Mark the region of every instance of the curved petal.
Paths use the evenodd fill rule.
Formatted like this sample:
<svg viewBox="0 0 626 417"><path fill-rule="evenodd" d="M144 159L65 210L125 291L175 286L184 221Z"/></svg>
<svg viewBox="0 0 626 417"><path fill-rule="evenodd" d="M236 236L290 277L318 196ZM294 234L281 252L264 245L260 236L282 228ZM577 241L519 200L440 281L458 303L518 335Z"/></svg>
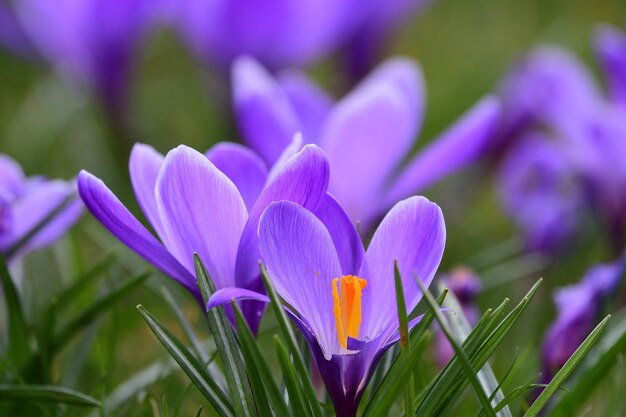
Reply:
<svg viewBox="0 0 626 417"><path fill-rule="evenodd" d="M335 199L327 193L314 212L317 218L322 221L330 234L337 252L344 275L350 275L360 270L363 261L364 253L363 244L354 224L347 214Z"/></svg>
<svg viewBox="0 0 626 417"><path fill-rule="evenodd" d="M0 154L0 188L2 188L3 197L8 198L13 198L21 193L25 186L25 178L21 167L16 161L7 155L3 154Z"/></svg>
<svg viewBox="0 0 626 417"><path fill-rule="evenodd" d="M258 240L258 226L261 215L267 206L272 202L283 200L292 201L310 210L315 210L327 191L329 172L328 163L322 151L316 145L307 145L279 169L274 177L268 183L266 187L250 212L249 218L240 241L237 258L236 273L236 286L246 288L258 285L259 277L259 271L258 262L261 258Z"/></svg>
<svg viewBox="0 0 626 417"><path fill-rule="evenodd" d="M234 300L238 301L251 300L269 303L270 301L269 297L263 294L246 289L234 287L226 287L218 290L210 297L206 306L207 310L219 305L229 303Z"/></svg>
<svg viewBox="0 0 626 417"><path fill-rule="evenodd" d="M259 226L260 249L270 277L280 296L297 312L313 331L326 358L330 359L331 355L340 351L333 313L332 284L333 279L341 276L341 266L330 235L322 223L311 212L292 202L282 201L270 204L262 216Z"/></svg>
<svg viewBox="0 0 626 417"><path fill-rule="evenodd" d="M595 43L595 47L600 60L609 85L611 95L614 100L622 105L626 105L626 32L618 30L617 28L607 25L603 25L596 30Z"/></svg>
<svg viewBox="0 0 626 417"><path fill-rule="evenodd" d="M128 210L106 186L102 181L85 171L81 171L78 177L78 188L80 196L85 205L94 216L101 223L115 236L123 243L167 275L171 276L198 298L199 293L194 276L179 263L165 248Z"/></svg>
<svg viewBox="0 0 626 417"><path fill-rule="evenodd" d="M413 310L421 297L421 293L415 281L416 275L427 287L431 283L443 255L446 234L443 216L440 207L423 197L413 197L397 203L385 217L376 231L365 256L365 262L360 276L369 282L363 293L363 319L361 332L371 340L383 332L394 331L397 327L397 318L394 282L394 262L397 260L402 278L408 314Z"/></svg>
<svg viewBox="0 0 626 417"><path fill-rule="evenodd" d="M302 132L306 141L310 143L317 143L321 127L331 111L334 101L332 97L303 72L295 70L282 72L277 78L278 82L288 98L301 123Z"/></svg>
<svg viewBox="0 0 626 417"><path fill-rule="evenodd" d="M416 115L412 112L412 107L403 90L395 81L381 80L366 84L349 95L336 105L321 133L320 146L325 150L332 170L330 190L341 203L352 219L367 222L373 213L377 212L381 201L381 194L391 174L410 148L414 133L415 119Z"/></svg>
<svg viewBox="0 0 626 417"><path fill-rule="evenodd" d="M251 209L263 189L268 173L267 167L261 158L252 150L244 146L229 142L221 142L212 147L206 154L209 160L235 184L245 203L248 210Z"/></svg>
<svg viewBox="0 0 626 417"><path fill-rule="evenodd" d="M303 138L301 133L296 133L293 138L291 143L283 150L280 156L276 161L272 167L267 177L266 183L271 183L277 174L282 168L284 164L302 150L304 143Z"/></svg>
<svg viewBox="0 0 626 417"><path fill-rule="evenodd" d="M241 57L236 60L232 67L233 100L238 123L245 141L251 147L271 166L277 160L284 148L289 145L295 132L301 130L300 123L285 93L272 77L257 61L249 57Z"/></svg>
<svg viewBox="0 0 626 417"><path fill-rule="evenodd" d="M159 236L162 232L162 228L156 201L156 181L164 160L164 156L148 145L138 143L133 146L130 157L129 164L129 169L131 182L137 200L142 210Z"/></svg>
<svg viewBox="0 0 626 417"><path fill-rule="evenodd" d="M164 231L163 241L172 254L190 271L194 271L194 253L198 253L208 271L218 288L234 285L234 271L237 247L247 216L245 205L234 184L202 154L188 147L181 145L167 154L158 178L156 188L157 203Z"/></svg>
<svg viewBox="0 0 626 417"><path fill-rule="evenodd" d="M487 97L482 100L471 109L456 123L411 160L394 183L384 201L389 205L412 194L419 192L446 176L474 162L482 156L494 134L500 115L500 102L493 97Z"/></svg>

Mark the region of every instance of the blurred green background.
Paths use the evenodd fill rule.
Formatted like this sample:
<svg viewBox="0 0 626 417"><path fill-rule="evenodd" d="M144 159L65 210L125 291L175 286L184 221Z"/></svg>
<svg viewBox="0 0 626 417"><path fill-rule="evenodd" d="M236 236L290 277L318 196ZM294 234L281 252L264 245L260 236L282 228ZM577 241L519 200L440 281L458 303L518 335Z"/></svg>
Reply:
<svg viewBox="0 0 626 417"><path fill-rule="evenodd" d="M401 30L389 53L407 55L420 61L426 75L428 104L424 128L416 147L424 146L482 96L494 92L501 78L522 54L540 43L555 43L572 49L597 73L591 40L596 23L606 22L621 26L626 20L626 0L436 0L431 7ZM473 263L484 274L486 289L478 301L482 309L496 305L506 296L516 301L540 275L545 277L545 283L514 337L507 340L495 365L496 372L506 370L517 346L525 366L515 378L522 383L538 372L537 350L543 333L555 313L550 296L555 287L577 281L591 264L610 259L594 224L587 225L583 240L577 242L571 254L541 269L543 260L533 257L507 263L496 249L515 237L515 230L501 213L491 176L485 167L476 167L467 174L451 178L425 194L442 205L448 226L448 243L441 271L461 263ZM126 172L128 153L110 151L118 139L107 126L97 104L76 85L63 80L43 64L27 61L3 51L0 55L0 152L9 154L21 163L26 173L69 178L85 168L104 180L131 210L139 215ZM202 151L221 140L238 140L231 114L228 87L217 75L198 66L172 33L164 30L155 32L143 47L132 90L132 139L152 145L163 153L182 142ZM98 396L106 395L133 373L166 354L145 325L134 305L143 304L168 326L176 327L158 289L165 284L183 305L185 313L197 324L197 333L203 338L208 336L194 301L156 271L149 283L118 304L92 332L93 342L77 387ZM54 295L55 288L69 284L72 278L113 251L120 261L109 273L108 280L117 282L149 266L117 242L87 213L71 233L53 248L30 255L24 263L24 287L31 316L37 316L37 306ZM114 415L155 415L150 395L160 404L164 393L171 408L185 394L185 410L192 415L203 400L180 374L153 385L147 398ZM311 69L318 82L333 91L341 82L336 77L337 57L331 57ZM58 364L59 381L67 363L74 361L75 350L87 336L80 336ZM263 325L271 328L271 318ZM609 385L614 376L606 376Z"/></svg>

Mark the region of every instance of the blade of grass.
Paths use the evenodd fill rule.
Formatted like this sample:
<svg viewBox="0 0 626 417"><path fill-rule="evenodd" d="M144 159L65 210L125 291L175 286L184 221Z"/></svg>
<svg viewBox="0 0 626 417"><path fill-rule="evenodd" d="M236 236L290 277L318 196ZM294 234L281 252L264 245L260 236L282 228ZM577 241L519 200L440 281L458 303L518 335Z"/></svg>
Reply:
<svg viewBox="0 0 626 417"><path fill-rule="evenodd" d="M260 263L260 269L261 275L267 294L271 301L270 305L275 314L282 335L285 339L290 352L293 357L295 367L305 391L311 411L315 417L322 417L323 413L315 392L307 367L305 363L296 338L286 314L283 309L281 301L270 279L264 266Z"/></svg>
<svg viewBox="0 0 626 417"><path fill-rule="evenodd" d="M243 359L232 327L224 311L223 307L219 306L206 311L209 328L214 337L218 354L224 367L224 373L232 401L234 415L241 417L254 417L256 413L252 392L247 377ZM194 254L195 267L198 284L203 298L205 307L210 297L216 290L214 285L198 255Z"/></svg>
<svg viewBox="0 0 626 417"><path fill-rule="evenodd" d="M562 368L557 373L549 384L541 393L524 415L524 417L535 417L548 403L550 399L576 368L599 339L608 322L610 315L602 320L568 360Z"/></svg>
<svg viewBox="0 0 626 417"><path fill-rule="evenodd" d="M8 344L6 357L15 369L20 369L22 364L26 363L31 355L31 352L28 340L28 329L18 292L11 277L4 257L0 256L0 277L2 285L2 291L5 299L8 318Z"/></svg>
<svg viewBox="0 0 626 417"><path fill-rule="evenodd" d="M83 393L64 387L41 385L18 385L0 384L0 400L28 401L41 402L48 402L75 406L80 407L101 407L100 402L94 398Z"/></svg>
<svg viewBox="0 0 626 417"><path fill-rule="evenodd" d="M279 335L275 335L274 340L281 369L284 377L284 381L289 397L290 403L293 409L293 415L300 416L311 416L311 413L309 409L305 404L304 396L301 387L297 373L290 359L287 349L278 336Z"/></svg>
<svg viewBox="0 0 626 417"><path fill-rule="evenodd" d="M397 311L399 323L399 329L400 337L399 342L401 349L401 355L407 356L411 356L411 346L409 337L408 320L404 295L401 273L400 273L397 260L394 260L394 274L396 298ZM406 380L405 393L405 414L413 416L415 414L414 405L414 379L410 377Z"/></svg>
<svg viewBox="0 0 626 417"><path fill-rule="evenodd" d="M169 353L179 365L181 368L194 383L200 392L222 416L234 416L233 410L226 395L213 380L202 363L174 336L143 307L140 304L137 308L152 331Z"/></svg>

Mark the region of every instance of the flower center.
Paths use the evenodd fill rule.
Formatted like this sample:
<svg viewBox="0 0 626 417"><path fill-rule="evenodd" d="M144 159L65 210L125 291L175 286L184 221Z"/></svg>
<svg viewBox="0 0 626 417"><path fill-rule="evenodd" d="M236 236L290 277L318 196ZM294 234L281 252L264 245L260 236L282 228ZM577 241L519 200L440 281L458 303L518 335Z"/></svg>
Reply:
<svg viewBox="0 0 626 417"><path fill-rule="evenodd" d="M339 342L342 347L347 349L347 345L348 337L357 338L362 319L362 291L367 285L367 280L351 275L345 275L340 278L335 278L332 283L333 302L334 306L333 311L335 318Z"/></svg>

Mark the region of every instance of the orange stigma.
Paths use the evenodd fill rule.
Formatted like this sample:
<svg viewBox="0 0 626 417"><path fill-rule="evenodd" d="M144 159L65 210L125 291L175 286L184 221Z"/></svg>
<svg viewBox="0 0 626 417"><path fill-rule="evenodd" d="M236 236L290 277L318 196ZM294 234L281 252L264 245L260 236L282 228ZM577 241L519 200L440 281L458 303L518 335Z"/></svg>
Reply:
<svg viewBox="0 0 626 417"><path fill-rule="evenodd" d="M332 282L332 290L334 307L333 311L335 318L339 342L342 347L347 349L347 345L348 337L357 338L362 319L362 291L367 285L367 280L351 275L343 275L338 287L339 278L335 278Z"/></svg>

